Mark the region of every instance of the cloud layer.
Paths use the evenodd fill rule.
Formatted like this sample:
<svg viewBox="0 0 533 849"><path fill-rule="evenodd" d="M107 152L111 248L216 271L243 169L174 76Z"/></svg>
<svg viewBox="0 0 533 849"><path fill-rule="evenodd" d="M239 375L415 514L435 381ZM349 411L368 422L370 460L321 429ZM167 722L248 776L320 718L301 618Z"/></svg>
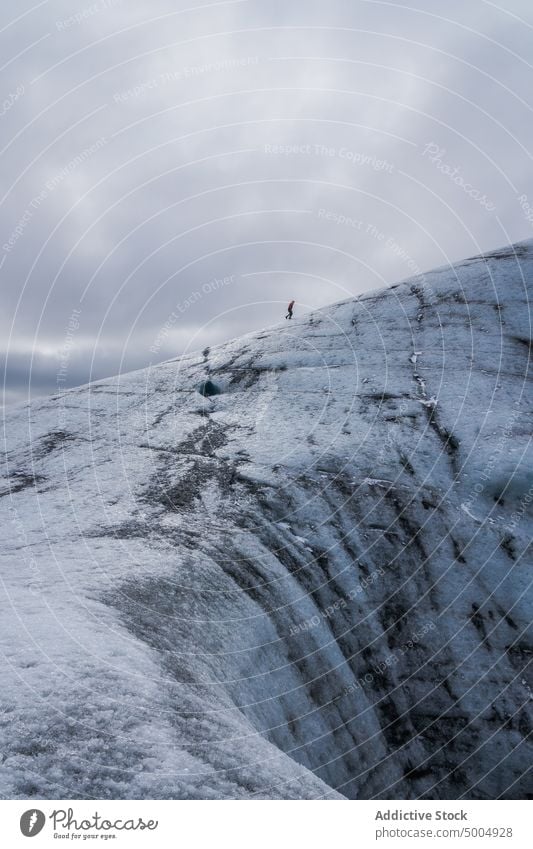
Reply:
<svg viewBox="0 0 533 849"><path fill-rule="evenodd" d="M0 259L2 342L6 403L57 390L60 371L68 385L143 366L278 321L291 297L296 299L297 314L448 262L532 235L533 181L531 165L531 8L524 0L515 0L504 10L483 0L468 4L365 2L260 3L249 0L189 5L168 0L132 6L123 0L98 0L86 3L25 1L0 28L3 84L0 109L2 186Z"/></svg>

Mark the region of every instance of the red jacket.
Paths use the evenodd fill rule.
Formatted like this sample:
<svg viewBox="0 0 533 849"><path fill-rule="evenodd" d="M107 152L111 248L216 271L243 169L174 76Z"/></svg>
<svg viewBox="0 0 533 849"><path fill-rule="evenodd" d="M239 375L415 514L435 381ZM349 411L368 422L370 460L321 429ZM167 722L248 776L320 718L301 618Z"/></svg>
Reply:
<svg viewBox="0 0 533 849"><path fill-rule="evenodd" d="M294 305L295 301L293 300L289 303L288 307L288 311L291 311Z"/></svg>

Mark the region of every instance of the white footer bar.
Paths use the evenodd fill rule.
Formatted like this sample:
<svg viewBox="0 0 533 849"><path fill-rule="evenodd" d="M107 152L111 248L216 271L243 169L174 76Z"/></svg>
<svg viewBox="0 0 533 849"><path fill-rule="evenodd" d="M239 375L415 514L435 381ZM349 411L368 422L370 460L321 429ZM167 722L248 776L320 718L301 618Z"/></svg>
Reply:
<svg viewBox="0 0 533 849"><path fill-rule="evenodd" d="M420 849L446 847L500 847L504 849L530 849L533 845L532 802L517 801L431 802L359 801L39 801L22 801L0 801L0 841L4 847L80 845L130 847L213 847L217 849L336 849L365 849L370 846Z"/></svg>

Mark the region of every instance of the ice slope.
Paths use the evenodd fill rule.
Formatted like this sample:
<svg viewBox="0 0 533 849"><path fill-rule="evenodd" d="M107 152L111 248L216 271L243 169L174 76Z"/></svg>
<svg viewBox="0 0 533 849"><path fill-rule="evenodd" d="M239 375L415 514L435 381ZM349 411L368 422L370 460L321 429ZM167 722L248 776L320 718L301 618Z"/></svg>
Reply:
<svg viewBox="0 0 533 849"><path fill-rule="evenodd" d="M198 354L70 391L16 410L7 417L4 475L0 493L4 539L1 550L0 793L10 798L371 798L522 798L532 793L531 593L532 475L530 387L532 240L337 305ZM207 377L221 386L223 394L206 400L194 389Z"/></svg>

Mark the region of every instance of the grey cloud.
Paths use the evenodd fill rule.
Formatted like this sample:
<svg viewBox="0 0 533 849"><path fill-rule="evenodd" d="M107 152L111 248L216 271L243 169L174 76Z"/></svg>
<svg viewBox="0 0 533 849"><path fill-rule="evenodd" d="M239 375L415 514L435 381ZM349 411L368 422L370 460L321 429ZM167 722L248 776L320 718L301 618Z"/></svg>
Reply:
<svg viewBox="0 0 533 849"><path fill-rule="evenodd" d="M161 359L278 321L288 298L305 311L443 263L531 235L531 226L518 199L523 194L533 203L530 139L528 40L531 12L526 2L512 2L505 11L484 3L422 3L417 11L386 3L229 3L183 12L168 0L136 8L124 2L62 2L37 7L0 34L8 66L3 71L4 108L0 120L4 149L0 157L4 199L0 205L2 325L10 393L27 384L26 363L32 348L43 351L63 345L72 309L81 309L80 330L74 337L69 381L88 381L94 353L97 377L154 362L153 346L173 311L180 315L157 352ZM41 354L33 391L54 391L53 363ZM206 282L233 275L233 283L194 297ZM439 147L440 158L425 155L429 143ZM489 212L478 199L484 195L495 205Z"/></svg>

